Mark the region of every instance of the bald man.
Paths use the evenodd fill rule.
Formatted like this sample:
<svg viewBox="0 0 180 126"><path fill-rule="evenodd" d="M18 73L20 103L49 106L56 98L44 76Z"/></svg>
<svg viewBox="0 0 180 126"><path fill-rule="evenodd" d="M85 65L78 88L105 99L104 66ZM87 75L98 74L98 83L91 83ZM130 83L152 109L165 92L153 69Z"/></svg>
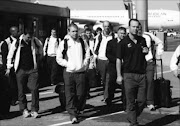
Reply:
<svg viewBox="0 0 180 126"><path fill-rule="evenodd" d="M7 66L6 67L7 60L7 56L12 43L17 40L18 36L18 28L16 26L12 26L10 29L10 36L6 39L4 41L1 47L2 57L3 69L6 70ZM17 104L18 96L17 86L15 72L14 74L14 69L11 69L11 71L8 77L9 85L10 85L11 99L11 105L13 105L13 106Z"/></svg>
<svg viewBox="0 0 180 126"><path fill-rule="evenodd" d="M97 37L95 39L95 46L94 48L95 52L95 56L97 59L97 68L101 76L103 87L104 85L104 99L102 101L106 103L108 106L109 101L108 86L108 80L107 76L108 78L107 70L108 62L109 62L107 57L106 56L106 49L108 41L112 40L113 38L114 40L114 34L111 30L111 25L109 21L104 21L103 24L103 30L101 34L97 35Z"/></svg>

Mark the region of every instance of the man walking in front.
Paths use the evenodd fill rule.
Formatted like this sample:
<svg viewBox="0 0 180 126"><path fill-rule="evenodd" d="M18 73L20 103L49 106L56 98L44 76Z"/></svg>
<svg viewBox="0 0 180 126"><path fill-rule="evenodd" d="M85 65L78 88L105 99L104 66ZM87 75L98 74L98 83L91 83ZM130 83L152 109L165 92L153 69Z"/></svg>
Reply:
<svg viewBox="0 0 180 126"><path fill-rule="evenodd" d="M136 19L131 19L129 22L129 34L119 43L117 53L116 67L117 71L117 80L116 80L118 84L122 84L122 80L124 80L125 91L127 103L127 112L128 116L127 118L130 123L130 126L138 126L138 123L137 118L141 113L143 110L146 100L146 74L145 76L146 70L146 61L145 56L148 52L148 50L145 39L143 37L139 36L138 35L139 25L139 21ZM121 71L123 68L123 76L121 72Z"/></svg>

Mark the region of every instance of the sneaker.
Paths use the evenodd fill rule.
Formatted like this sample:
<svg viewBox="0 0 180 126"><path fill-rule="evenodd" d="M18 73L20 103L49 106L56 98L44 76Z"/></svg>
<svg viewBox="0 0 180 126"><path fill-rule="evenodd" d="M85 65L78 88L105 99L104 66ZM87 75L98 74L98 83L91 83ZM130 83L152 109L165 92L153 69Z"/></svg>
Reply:
<svg viewBox="0 0 180 126"><path fill-rule="evenodd" d="M23 114L24 119L25 118L30 117L30 114L27 109L24 109Z"/></svg>
<svg viewBox="0 0 180 126"><path fill-rule="evenodd" d="M77 124L78 122L78 120L75 116L71 115L70 114L70 119L72 124Z"/></svg>
<svg viewBox="0 0 180 126"><path fill-rule="evenodd" d="M74 124L78 123L78 121L76 117L73 117L71 121L72 124Z"/></svg>
<svg viewBox="0 0 180 126"><path fill-rule="evenodd" d="M38 118L39 116L39 114L37 112L33 111L32 113L31 111L31 116L34 118Z"/></svg>
<svg viewBox="0 0 180 126"><path fill-rule="evenodd" d="M155 106L151 104L146 106L148 107L150 111L154 111L155 110Z"/></svg>

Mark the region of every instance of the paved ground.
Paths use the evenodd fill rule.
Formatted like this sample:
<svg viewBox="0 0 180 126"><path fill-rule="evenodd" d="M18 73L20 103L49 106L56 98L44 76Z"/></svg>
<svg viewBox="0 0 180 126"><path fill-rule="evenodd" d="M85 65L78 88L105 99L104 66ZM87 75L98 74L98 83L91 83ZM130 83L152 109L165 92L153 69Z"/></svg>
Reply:
<svg viewBox="0 0 180 126"><path fill-rule="evenodd" d="M55 126L68 125L66 126L72 125L69 120L69 116L68 116L67 112L62 112L58 105L60 105L57 94L53 92L54 86L51 86L40 89L40 118L36 119L29 118L27 119L23 119L18 110L18 106L12 106L10 111L11 111L9 116L4 118L0 120L0 126ZM126 113L122 111L121 90L117 88L115 96L114 103L111 107L107 107L101 100L103 98L102 93L102 87L99 87L91 89L91 98L87 102L85 112L81 118L81 122L75 125L82 126L127 126L129 125L126 119ZM180 125L180 115L176 113L179 111L180 99L180 83L178 79L173 76L169 69L169 65L170 59L173 53L174 52L164 52L162 57L163 61L164 78L171 80L172 92L172 104L170 108L160 108L153 112L149 111L146 107L140 117L138 118L139 122L143 125L150 126L175 126ZM30 94L27 94L29 109L31 100ZM158 72L158 78L160 75L160 62L157 66Z"/></svg>
<svg viewBox="0 0 180 126"><path fill-rule="evenodd" d="M11 111L10 116L6 117L5 118L0 120L0 126L58 126L65 125L69 126L72 125L69 120L69 116L68 116L67 112L62 112L59 107L60 104L58 100L58 95L54 93L53 92L53 86L51 86L40 89L40 115L41 117L37 119L30 118L24 119L20 114L18 111L18 105L16 106L11 107ZM122 111L121 94L121 90L119 89L116 90L116 96L115 94L114 104L110 107L105 106L105 104L100 100L104 97L101 95L102 91L102 87L99 87L91 89L91 94L92 98L88 100L87 101L85 112L81 117L81 122L75 125L82 126L128 126L129 124L126 119L126 113ZM179 111L180 99L180 87L179 80L172 76L172 74L169 70L169 67L165 66L164 67L164 77L171 80L171 85L173 86L172 91L172 104L170 108L160 108L153 112L149 111L146 107L140 117L138 118L139 122L143 125L150 126L179 126L180 124L180 115L176 113ZM30 94L27 94L28 101L28 105L30 108L30 103L31 99ZM158 70L159 72L159 68L158 66ZM158 72L158 76L160 75Z"/></svg>

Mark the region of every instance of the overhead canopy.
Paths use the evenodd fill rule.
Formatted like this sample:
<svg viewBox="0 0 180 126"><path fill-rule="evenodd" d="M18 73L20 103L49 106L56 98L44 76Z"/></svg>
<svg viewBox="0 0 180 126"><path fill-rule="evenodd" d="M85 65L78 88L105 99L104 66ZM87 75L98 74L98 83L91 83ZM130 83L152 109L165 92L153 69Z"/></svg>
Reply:
<svg viewBox="0 0 180 126"><path fill-rule="evenodd" d="M14 1L0 0L0 11L9 12L19 13L34 14L42 15L57 16L70 18L70 9L68 8L64 8L52 6L50 6L39 4L30 3L24 2Z"/></svg>

